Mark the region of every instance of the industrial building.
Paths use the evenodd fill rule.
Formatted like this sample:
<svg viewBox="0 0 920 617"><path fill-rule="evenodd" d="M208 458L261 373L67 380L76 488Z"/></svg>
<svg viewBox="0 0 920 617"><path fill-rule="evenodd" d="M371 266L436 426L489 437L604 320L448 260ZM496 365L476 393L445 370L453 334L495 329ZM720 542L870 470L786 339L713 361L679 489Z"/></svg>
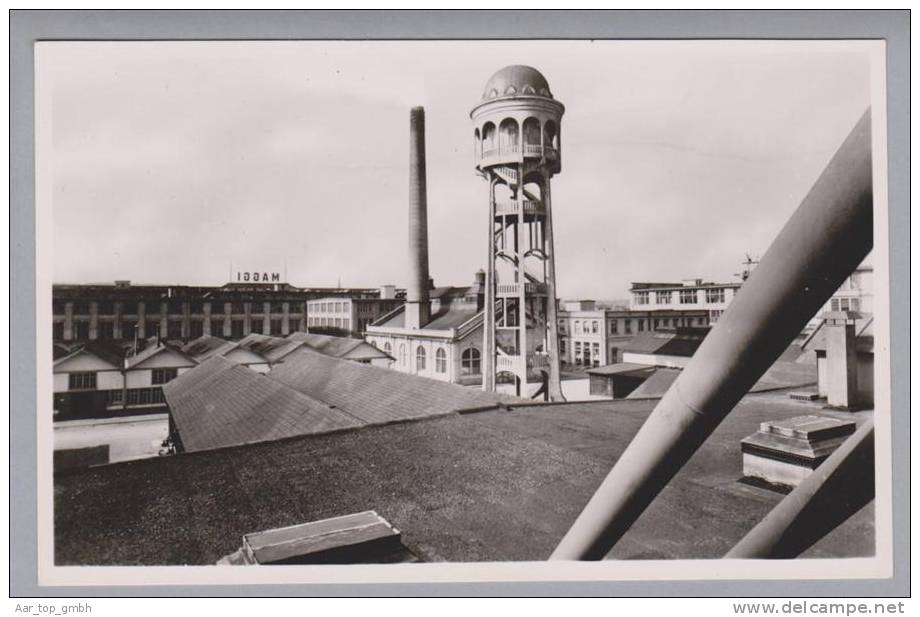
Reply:
<svg viewBox="0 0 920 617"><path fill-rule="evenodd" d="M715 323L733 299L742 285L742 282L717 283L706 282L702 279L685 279L679 283L633 282L630 289L630 309L648 311L678 311L688 309L705 310L708 314L708 324Z"/></svg>
<svg viewBox="0 0 920 617"><path fill-rule="evenodd" d="M601 308L594 300L562 301L558 316L558 329L560 356L562 363L569 366L598 367L623 361L623 351L635 337L647 332L672 331L677 328L705 328L709 323L709 311L705 309L621 309Z"/></svg>
<svg viewBox="0 0 920 617"><path fill-rule="evenodd" d="M307 301L307 327L309 332L339 336L363 337L369 325L403 304L405 298L396 298L395 286L382 286L379 297L373 298L327 297Z"/></svg>
<svg viewBox="0 0 920 617"><path fill-rule="evenodd" d="M306 331L308 315L307 301L313 298L378 299L381 290L373 288L299 288L286 283L231 283L215 287L168 285L137 285L127 281L117 281L113 284L55 284L52 289L53 326L52 335L54 342L110 341L132 341L159 335L163 340L188 341L207 335L228 339L240 340L252 333L279 336ZM399 292L390 288L390 292L397 298Z"/></svg>

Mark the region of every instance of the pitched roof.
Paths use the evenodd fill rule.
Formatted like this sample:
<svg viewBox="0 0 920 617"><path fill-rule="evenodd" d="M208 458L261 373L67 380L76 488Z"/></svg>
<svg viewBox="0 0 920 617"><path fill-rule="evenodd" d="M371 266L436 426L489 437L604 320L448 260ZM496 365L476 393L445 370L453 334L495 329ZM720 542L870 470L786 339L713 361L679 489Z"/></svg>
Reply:
<svg viewBox="0 0 920 617"><path fill-rule="evenodd" d="M301 341L290 337L286 339L278 337L255 333L251 333L238 342L238 346L248 350L261 356L272 363L277 361L293 351L301 345Z"/></svg>
<svg viewBox="0 0 920 617"><path fill-rule="evenodd" d="M707 328L679 328L672 331L659 331L642 333L633 338L623 349L623 353L635 353L692 357L708 332Z"/></svg>
<svg viewBox="0 0 920 617"><path fill-rule="evenodd" d="M237 343L209 335L204 335L189 342L181 348L182 352L200 362L215 355L221 355L237 347Z"/></svg>
<svg viewBox="0 0 920 617"><path fill-rule="evenodd" d="M148 359L162 352L167 350L184 358L188 363L188 365L193 365L197 363L195 359L182 352L181 348L171 345L152 345L133 356L129 356L126 360L126 364L127 368L132 368L142 363Z"/></svg>
<svg viewBox="0 0 920 617"><path fill-rule="evenodd" d="M353 360L390 359L393 358L365 340L310 333L296 332L288 336L288 341L294 341L322 354L333 357Z"/></svg>
<svg viewBox="0 0 920 617"><path fill-rule="evenodd" d="M456 295L444 293L440 299L440 303L428 322L423 326L422 330L435 330L440 331L453 329L461 326L482 313L475 302L465 301L462 294ZM385 315L372 325L376 327L393 328L405 328L405 306L403 305ZM467 288L447 288L463 290Z"/></svg>
<svg viewBox="0 0 920 617"><path fill-rule="evenodd" d="M291 388L220 356L215 356L163 386L164 394L185 451L198 451L348 428L359 426L360 422L346 414Z"/></svg>
<svg viewBox="0 0 920 617"><path fill-rule="evenodd" d="M274 367L267 376L337 408L341 409L367 423L382 423L444 414L466 409L492 407L518 399L419 376L410 375L389 369L335 359L308 349L300 349L288 356L284 362Z"/></svg>

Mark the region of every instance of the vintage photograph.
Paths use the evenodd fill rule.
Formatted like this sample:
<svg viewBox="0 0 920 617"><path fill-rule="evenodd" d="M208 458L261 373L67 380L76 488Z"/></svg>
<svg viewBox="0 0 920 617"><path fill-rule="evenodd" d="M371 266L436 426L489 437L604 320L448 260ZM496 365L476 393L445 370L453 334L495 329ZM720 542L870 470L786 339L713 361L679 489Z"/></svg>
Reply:
<svg viewBox="0 0 920 617"><path fill-rule="evenodd" d="M35 45L39 392L39 543L47 576L86 582L268 581L285 576L344 576L362 565L382 580L417 580L443 566L462 565L465 578L488 579L501 565L527 561L533 568L495 576L545 578L591 562L600 578L882 577L892 570L884 45L878 41L606 40L452 41L51 41ZM750 560L744 568L726 569L723 559Z"/></svg>

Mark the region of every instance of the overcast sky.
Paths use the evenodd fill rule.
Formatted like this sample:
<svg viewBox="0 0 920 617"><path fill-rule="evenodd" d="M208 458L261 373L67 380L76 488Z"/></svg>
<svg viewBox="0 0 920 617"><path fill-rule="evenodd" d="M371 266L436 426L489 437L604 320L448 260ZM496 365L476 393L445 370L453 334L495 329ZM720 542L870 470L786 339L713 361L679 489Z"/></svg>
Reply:
<svg viewBox="0 0 920 617"><path fill-rule="evenodd" d="M868 56L836 44L540 42L376 42L54 43L40 68L52 82L54 282L95 282L122 279L151 283L223 284L233 270L284 270L294 285L405 286L407 279L408 118L412 105L426 108L430 258L431 273L438 285L467 285L486 259L487 188L473 172L471 111L490 75L507 64L530 64L545 74L555 97L567 106L562 123L562 172L552 180L559 296L605 299L625 298L630 281L691 279L732 280L747 252L761 256L870 101Z"/></svg>

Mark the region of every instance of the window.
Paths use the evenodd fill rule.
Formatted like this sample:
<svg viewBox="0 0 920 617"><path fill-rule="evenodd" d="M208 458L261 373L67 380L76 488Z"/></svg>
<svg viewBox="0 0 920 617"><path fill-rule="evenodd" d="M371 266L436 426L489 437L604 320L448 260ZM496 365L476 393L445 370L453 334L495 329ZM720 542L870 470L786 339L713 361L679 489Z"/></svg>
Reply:
<svg viewBox="0 0 920 617"><path fill-rule="evenodd" d="M600 367L600 352L599 343L592 343L592 367Z"/></svg>
<svg viewBox="0 0 920 617"><path fill-rule="evenodd" d="M640 305L645 305L649 303L649 292L645 291L636 292L635 297L636 295L636 303Z"/></svg>
<svg viewBox="0 0 920 617"><path fill-rule="evenodd" d="M582 360L582 343L579 341L574 341L574 360L576 364L580 364Z"/></svg>
<svg viewBox="0 0 920 617"><path fill-rule="evenodd" d="M711 311L710 312L710 323L715 323L724 311L720 310L713 310Z"/></svg>
<svg viewBox="0 0 920 617"><path fill-rule="evenodd" d="M559 351L560 355L564 355L566 352L566 340L564 339L560 339L559 344Z"/></svg>
<svg viewBox="0 0 920 617"><path fill-rule="evenodd" d="M109 406L121 405L123 401L123 391L119 389L115 390L106 390L106 405Z"/></svg>
<svg viewBox="0 0 920 617"><path fill-rule="evenodd" d="M618 332L618 324L617 320L614 319L609 322L609 326L610 334L617 334Z"/></svg>
<svg viewBox="0 0 920 617"><path fill-rule="evenodd" d="M407 365L407 352L405 344L401 344L399 350L399 361L400 365L405 366Z"/></svg>
<svg viewBox="0 0 920 617"><path fill-rule="evenodd" d="M53 340L58 341L63 340L64 336L64 322L54 322L53 325Z"/></svg>
<svg viewBox="0 0 920 617"><path fill-rule="evenodd" d="M97 303L97 313L101 315L112 315L115 313L114 306L114 302L110 301L103 301Z"/></svg>
<svg viewBox="0 0 920 617"><path fill-rule="evenodd" d="M695 304L697 301L697 289L691 289L689 290L680 290L680 304Z"/></svg>
<svg viewBox="0 0 920 617"><path fill-rule="evenodd" d="M253 319L250 323L250 333L262 334L264 331L264 319Z"/></svg>
<svg viewBox="0 0 920 617"><path fill-rule="evenodd" d="M390 343L389 342L385 342L383 348L384 353L385 353L392 356L392 348Z"/></svg>
<svg viewBox="0 0 920 617"><path fill-rule="evenodd" d="M581 332L581 322L579 321L575 321L574 324L573 332L576 334L580 334Z"/></svg>
<svg viewBox="0 0 920 617"><path fill-rule="evenodd" d="M152 370L152 379L151 383L154 385L159 385L167 383L177 377L177 368L160 368Z"/></svg>
<svg viewBox="0 0 920 617"><path fill-rule="evenodd" d="M223 331L222 320L212 317L211 322L210 335L219 337L222 336Z"/></svg>
<svg viewBox="0 0 920 617"><path fill-rule="evenodd" d="M447 373L447 368L446 353L443 348L439 348L436 353L436 372L441 373Z"/></svg>
<svg viewBox="0 0 920 617"><path fill-rule="evenodd" d="M231 337L236 339L243 338L244 334L244 324L243 320L233 320L231 323ZM280 332L280 319L279 321L279 334Z"/></svg>
<svg viewBox="0 0 920 617"><path fill-rule="evenodd" d="M232 313L237 314L243 314L245 311L243 302L231 302L231 309Z"/></svg>
<svg viewBox="0 0 920 617"><path fill-rule="evenodd" d="M89 339L89 326L88 322L77 322L73 324L74 334L74 339L77 340L84 340L84 341Z"/></svg>
<svg viewBox="0 0 920 617"><path fill-rule="evenodd" d="M291 333L300 331L301 320L298 318L289 318L289 332Z"/></svg>
<svg viewBox="0 0 920 617"><path fill-rule="evenodd" d="M340 318L335 318L334 320L334 324L336 328L341 329L342 327L342 319Z"/></svg>
<svg viewBox="0 0 920 617"><path fill-rule="evenodd" d="M654 327L656 330L660 328L661 326L661 320L659 319L655 319L654 322Z"/></svg>
<svg viewBox="0 0 920 617"><path fill-rule="evenodd" d="M670 291L657 291L656 294L656 304L671 304L671 295L672 295Z"/></svg>
<svg viewBox="0 0 920 617"><path fill-rule="evenodd" d="M270 324L270 335L280 335L282 332L282 319L271 319Z"/></svg>
<svg viewBox="0 0 920 617"><path fill-rule="evenodd" d="M645 328L645 320L641 318L638 322L638 330L639 332L643 332Z"/></svg>
<svg viewBox="0 0 920 617"><path fill-rule="evenodd" d="M167 325L167 338L174 339L181 338L182 325L181 321L169 321Z"/></svg>
<svg viewBox="0 0 920 617"><path fill-rule="evenodd" d="M100 340L104 340L106 341L114 339L114 322L100 322L97 334L97 338Z"/></svg>
<svg viewBox="0 0 920 617"><path fill-rule="evenodd" d="M473 375L480 374L481 370L481 358L480 351L475 348L469 348L464 350L461 356L461 374L466 375Z"/></svg>
<svg viewBox="0 0 920 617"><path fill-rule="evenodd" d="M840 300L837 298L832 298L831 301L831 308L830 310L835 312L840 310Z"/></svg>
<svg viewBox="0 0 920 617"><path fill-rule="evenodd" d="M717 289L706 289L706 303L725 303L725 291L722 287Z"/></svg>
<svg viewBox="0 0 920 617"><path fill-rule="evenodd" d="M592 324L592 333L598 333L599 329L599 322L597 321L593 321Z"/></svg>
<svg viewBox="0 0 920 617"><path fill-rule="evenodd" d="M343 318L345 319L342 319L342 328L345 330L350 330L351 328L351 320L347 318Z"/></svg>
<svg viewBox="0 0 920 617"><path fill-rule="evenodd" d="M631 320L627 319L624 319L624 333L627 334L631 334L632 332L631 324Z"/></svg>
<svg viewBox="0 0 920 617"><path fill-rule="evenodd" d="M426 354L425 350L422 346L418 346L416 352L416 367L418 371L425 370L426 366Z"/></svg>
<svg viewBox="0 0 920 617"><path fill-rule="evenodd" d="M69 374L69 390L95 390L97 386L97 372L79 372Z"/></svg>

